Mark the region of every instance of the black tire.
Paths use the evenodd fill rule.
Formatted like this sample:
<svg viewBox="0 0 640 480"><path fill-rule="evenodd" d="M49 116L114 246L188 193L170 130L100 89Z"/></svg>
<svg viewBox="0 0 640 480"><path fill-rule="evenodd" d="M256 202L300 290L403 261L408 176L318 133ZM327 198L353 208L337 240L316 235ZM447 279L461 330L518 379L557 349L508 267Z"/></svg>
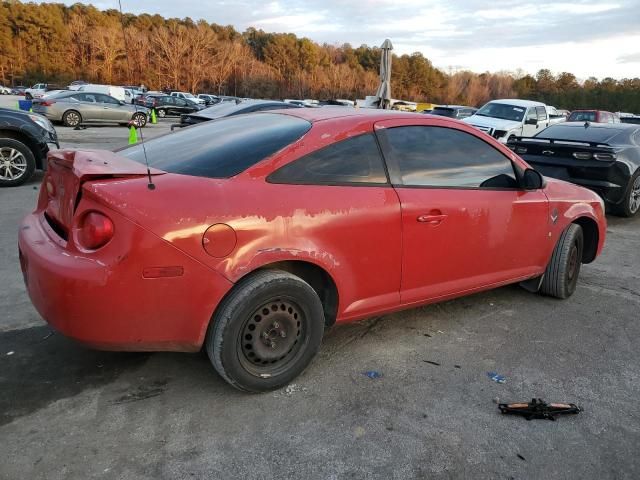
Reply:
<svg viewBox="0 0 640 480"><path fill-rule="evenodd" d="M132 117L132 120L137 127L142 128L146 126L147 121L147 117L144 113L138 112L139 113L135 113Z"/></svg>
<svg viewBox="0 0 640 480"><path fill-rule="evenodd" d="M31 178L36 168L36 163L34 155L27 145L17 140L8 138L0 138L0 187L15 187L23 184Z"/></svg>
<svg viewBox="0 0 640 480"><path fill-rule="evenodd" d="M162 109L157 109L157 114L159 118L163 118L166 117L166 110Z"/></svg>
<svg viewBox="0 0 640 480"><path fill-rule="evenodd" d="M80 113L74 110L68 110L63 114L62 119L63 124L68 127L74 127L79 126L82 122L82 117Z"/></svg>
<svg viewBox="0 0 640 480"><path fill-rule="evenodd" d="M324 317L322 305L318 296L311 286L300 278L283 271L275 270L266 270L257 272L241 280L219 306L208 329L206 340L206 350L213 365L222 378L239 390L250 392L261 392L281 388L303 372L319 349L324 331Z"/></svg>
<svg viewBox="0 0 640 480"><path fill-rule="evenodd" d="M551 258L546 268L540 291L543 294L561 299L565 299L571 296L575 291L580 270L584 244L583 233L582 228L576 224L571 224L562 234L554 250Z"/></svg>
<svg viewBox="0 0 640 480"><path fill-rule="evenodd" d="M31 94L30 93L26 93L25 96L25 100L32 100L33 98Z"/></svg>
<svg viewBox="0 0 640 480"><path fill-rule="evenodd" d="M632 217L640 211L640 168L632 176L625 192L624 200L620 204L611 206L611 212L617 216L626 217Z"/></svg>

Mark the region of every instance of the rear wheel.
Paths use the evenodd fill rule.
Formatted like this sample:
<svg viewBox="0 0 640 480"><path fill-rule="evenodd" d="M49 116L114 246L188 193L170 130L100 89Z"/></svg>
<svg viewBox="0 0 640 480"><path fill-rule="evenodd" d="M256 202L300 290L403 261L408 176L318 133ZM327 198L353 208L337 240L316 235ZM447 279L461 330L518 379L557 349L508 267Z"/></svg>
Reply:
<svg viewBox="0 0 640 480"><path fill-rule="evenodd" d="M25 96L25 100L32 100L33 98L31 94L30 93L26 93Z"/></svg>
<svg viewBox="0 0 640 480"><path fill-rule="evenodd" d="M35 170L36 165L35 158L31 150L23 143L14 139L4 138L0 138L0 187L7 187L18 186L24 183L31 178Z"/></svg>
<svg viewBox="0 0 640 480"><path fill-rule="evenodd" d="M324 318L322 305L318 296L311 286L301 279L283 271L268 270L257 272L239 282L219 307L208 330L206 341L206 350L217 372L231 385L241 390L252 392L268 391L286 385L306 368L319 349L324 329Z"/></svg>
<svg viewBox="0 0 640 480"><path fill-rule="evenodd" d="M637 170L631 178L628 185L623 202L621 204L617 205L612 208L613 213L625 217L631 217L640 211L640 170Z"/></svg>
<svg viewBox="0 0 640 480"><path fill-rule="evenodd" d="M576 224L571 224L562 234L554 250L550 261L546 269L540 290L543 294L562 299L570 297L575 291L581 266L584 242L582 228Z"/></svg>
<svg viewBox="0 0 640 480"><path fill-rule="evenodd" d="M157 113L158 117L163 118L166 116L166 111L163 109L157 109Z"/></svg>
<svg viewBox="0 0 640 480"><path fill-rule="evenodd" d="M73 110L69 110L63 114L62 120L64 125L68 127L76 127L82 123L82 117L79 112Z"/></svg>

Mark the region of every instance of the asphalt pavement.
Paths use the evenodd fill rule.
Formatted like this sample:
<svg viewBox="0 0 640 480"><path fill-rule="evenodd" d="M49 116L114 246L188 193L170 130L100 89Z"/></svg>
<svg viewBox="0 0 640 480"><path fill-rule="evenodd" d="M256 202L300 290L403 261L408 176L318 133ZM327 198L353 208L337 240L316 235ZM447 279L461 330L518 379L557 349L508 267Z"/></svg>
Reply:
<svg viewBox="0 0 640 480"><path fill-rule="evenodd" d="M632 220L609 217L608 239L603 255L592 264L583 266L576 294L566 301L539 296L511 286L451 301L335 327L327 333L319 355L296 382L277 392L249 395L232 389L217 375L204 354L98 352L84 348L54 332L38 317L25 292L17 255L17 229L21 218L34 207L42 174L22 187L0 190L0 354L0 479L278 479L462 479L640 479L640 355L637 343L640 333L640 216ZM531 421L499 414L496 402L529 400L533 397L577 403L585 412L551 421ZM113 149L126 144L128 135L123 127L95 127L79 131L58 127L62 145ZM148 138L168 131L169 120L145 129ZM507 382L495 383L487 372L502 374Z"/></svg>

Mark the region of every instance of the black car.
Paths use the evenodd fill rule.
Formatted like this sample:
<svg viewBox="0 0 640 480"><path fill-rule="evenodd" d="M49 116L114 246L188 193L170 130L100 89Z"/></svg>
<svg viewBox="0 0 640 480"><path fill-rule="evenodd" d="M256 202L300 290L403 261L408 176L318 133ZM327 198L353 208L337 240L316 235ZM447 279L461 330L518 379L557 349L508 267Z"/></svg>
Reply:
<svg viewBox="0 0 640 480"><path fill-rule="evenodd" d="M469 117L473 115L477 110L476 108L466 106L454 105L445 105L441 106L437 106L432 110L427 113L439 116L443 116L456 119L461 119Z"/></svg>
<svg viewBox="0 0 640 480"><path fill-rule="evenodd" d="M612 124L581 122L566 122L548 127L531 138L518 138L507 145L543 175L564 180L592 189L604 199L611 212L621 216L629 217L635 215L640 209L640 125L618 123Z"/></svg>
<svg viewBox="0 0 640 480"><path fill-rule="evenodd" d="M239 103L231 102L223 102L195 113L182 115L180 123L172 126L172 129L176 127L182 127L204 122L215 119L229 116L261 111L296 108L303 108L298 105L272 100L244 100Z"/></svg>
<svg viewBox="0 0 640 480"><path fill-rule="evenodd" d="M221 102L222 101L218 96L210 94L199 94L198 93L197 98L204 100L206 106L212 106L217 104Z"/></svg>
<svg viewBox="0 0 640 480"><path fill-rule="evenodd" d="M188 100L168 95L147 95L145 98L145 106L148 108L154 108L158 116L159 117L163 118L167 116L175 116L195 112L202 110L205 106L194 103Z"/></svg>
<svg viewBox="0 0 640 480"><path fill-rule="evenodd" d="M56 131L49 120L40 115L12 109L0 108L0 187L18 186L29 180L33 174L36 168L43 170L46 166L46 156L49 150L49 144L54 144L59 147Z"/></svg>

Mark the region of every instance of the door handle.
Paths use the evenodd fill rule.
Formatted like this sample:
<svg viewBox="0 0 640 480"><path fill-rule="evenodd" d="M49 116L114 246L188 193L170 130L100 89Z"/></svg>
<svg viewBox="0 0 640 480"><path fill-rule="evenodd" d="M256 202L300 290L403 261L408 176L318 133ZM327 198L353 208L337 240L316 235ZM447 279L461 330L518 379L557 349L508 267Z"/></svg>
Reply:
<svg viewBox="0 0 640 480"><path fill-rule="evenodd" d="M446 220L447 215L441 214L424 214L426 215L421 215L417 217L417 221L420 223L426 223L432 225L439 225L445 218Z"/></svg>

